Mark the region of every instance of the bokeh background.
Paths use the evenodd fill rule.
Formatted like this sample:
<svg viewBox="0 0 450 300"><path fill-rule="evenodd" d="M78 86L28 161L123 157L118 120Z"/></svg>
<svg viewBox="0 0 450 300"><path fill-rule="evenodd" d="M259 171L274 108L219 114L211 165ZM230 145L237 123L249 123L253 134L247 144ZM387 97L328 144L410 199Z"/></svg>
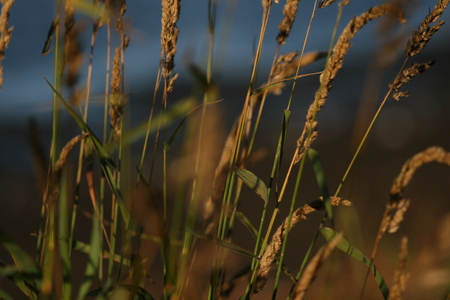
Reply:
<svg viewBox="0 0 450 300"><path fill-rule="evenodd" d="M55 1L16 0L8 23L14 27L11 44L4 55L4 82L0 95L0 227L32 253L36 240L31 234L38 229L41 197L36 188L27 122L30 117L35 119L41 131L40 138L47 154L50 144L52 92L42 77L53 79L53 57L40 55L55 12ZM338 211L339 223L353 243L368 253L371 248L392 182L406 159L432 145L439 145L450 151L450 24L445 24L436 34L422 53L411 60L416 62L437 61L434 66L405 86L412 95L399 101L389 100L355 165L340 195L355 203L347 212ZM386 35L379 31L381 19L370 22L352 41L353 45L335 81L326 105L319 115L319 139L312 145L320 154L330 190L336 189L355 150L355 144L374 112L403 61L404 55L401 51L382 75L378 76L376 54ZM213 78L219 89L222 131L227 133L241 110L249 82L251 65L261 24L262 7L258 1L218 0ZM410 237L411 265L442 227L441 220L450 213L450 167L432 164L418 171L406 193L412 203L400 232L387 238L380 251L380 268L386 278L391 280L396 255L386 254L398 250L401 235ZM150 108L154 84L159 63L160 2L152 1L128 1L125 29L131 40L125 59L125 87L130 96L126 108L132 126L146 120ZM178 25L180 30L175 72L181 74L168 101L174 102L192 94L196 82L188 68L189 62L205 68L208 51L207 1L183 0ZM264 180L268 180L272 156L276 147L282 116L288 97L288 91L280 96L269 96L256 146L267 151L267 158L251 169ZM286 157L290 157L295 149L295 142L302 130L305 113L318 86L318 76L310 76L299 80L294 96ZM336 19L337 3L327 8L317 11L306 48L307 51L327 51ZM284 3L273 5L263 50L258 82L262 84L267 77L276 46L276 37ZM301 50L313 5L313 1L301 1L292 33L280 53ZM295 269L321 217L313 217L293 230L297 245L291 247L287 254ZM99 34L94 53L93 99L100 98L105 86L104 77L106 35L104 29ZM436 1L413 1L406 15L407 25L393 29L395 34L404 35L404 46L410 33L417 27ZM443 260L447 265L438 276L418 281L419 287L428 293L436 289L436 296L442 294L442 280L450 278L448 256ZM360 14L381 1L354 1L345 9L338 29L338 34L352 17ZM307 169L302 186L300 204L313 200L320 194L311 171ZM91 23L89 17L79 13L76 18L86 27L82 45L88 54ZM98 110L92 109L88 123L95 128L102 123L102 104L98 99ZM303 73L321 71L324 61L319 61L304 69ZM351 278L342 277L343 290L352 284ZM242 210L252 210L253 200L243 203ZM87 66L80 77L79 88L85 84ZM323 295L319 283L311 295ZM425 299L416 293L407 299ZM441 18L449 21L450 14L447 10ZM1 260L8 256L2 249L0 253ZM245 246L245 237L235 241ZM344 299L337 290L335 299ZM360 274L350 268L345 273ZM0 278L0 285L8 284Z"/></svg>

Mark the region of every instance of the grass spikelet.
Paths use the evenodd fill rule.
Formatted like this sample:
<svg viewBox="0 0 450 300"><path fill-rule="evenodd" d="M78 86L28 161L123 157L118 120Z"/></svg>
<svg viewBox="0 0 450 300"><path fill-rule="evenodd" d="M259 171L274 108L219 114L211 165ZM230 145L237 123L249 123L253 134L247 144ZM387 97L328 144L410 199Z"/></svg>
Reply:
<svg viewBox="0 0 450 300"><path fill-rule="evenodd" d="M279 25L279 33L276 39L277 39L278 45L281 45L285 44L286 40L288 37L291 30L297 13L298 5L300 1L301 0L287 0L285 5L283 9L284 18L283 19Z"/></svg>
<svg viewBox="0 0 450 300"><path fill-rule="evenodd" d="M450 1L450 0L440 0L435 6L433 10L428 14L419 27L413 34L410 38L407 43L406 53L407 57L413 56L421 52L432 37L440 28L444 23L442 20L438 22L439 19L446 8ZM435 25L430 27L430 23L439 22Z"/></svg>
<svg viewBox="0 0 450 300"><path fill-rule="evenodd" d="M450 153L445 151L442 147L431 147L415 155L404 164L400 173L394 181L390 190L390 200L386 208L380 227L381 235L385 232L393 233L397 231L405 213L409 205L409 201L403 197L403 191L408 185L416 171L423 165L434 161L446 164L450 166Z"/></svg>
<svg viewBox="0 0 450 300"><path fill-rule="evenodd" d="M343 59L351 45L350 41L362 27L366 25L370 21L376 18L389 14L394 14L402 24L405 23L405 19L402 10L392 4L388 3L373 7L366 12L356 17L354 17L344 29L333 49L333 53L328 61L325 69L320 78L321 85L315 96L315 100L308 109L305 126L301 135L297 142L297 155L295 159L295 163L299 161L310 144L317 138L317 122L315 118L316 113L321 110L325 103L332 85L332 83L337 73L343 64ZM308 141L305 141L308 134L309 136Z"/></svg>
<svg viewBox="0 0 450 300"><path fill-rule="evenodd" d="M122 51L121 47L116 47L113 62L113 68L111 84L112 89L112 93L110 101L110 107L109 111L111 127L113 128L114 132L114 136L116 140L120 137L121 131L120 119L123 112L123 98L120 91L122 82L121 75L121 55Z"/></svg>
<svg viewBox="0 0 450 300"><path fill-rule="evenodd" d="M414 77L419 75L436 63L434 60L429 62L425 63L418 64L420 63L415 63L411 66L405 69L400 75L396 77L393 83L389 86L393 91L392 98L399 101L401 97L408 97L410 93L406 92L400 92L399 90L403 85L403 84L408 82Z"/></svg>
<svg viewBox="0 0 450 300"><path fill-rule="evenodd" d="M327 259L338 243L342 237L342 232L335 237L326 245L321 247L318 251L316 255L312 258L310 262L305 269L304 273L295 286L292 297L293 300L299 300L304 299L305 295L307 291L314 279L319 269L323 262Z"/></svg>
<svg viewBox="0 0 450 300"><path fill-rule="evenodd" d="M1 0L2 8L0 15L0 90L3 84L3 68L1 63L5 56L5 50L8 46L11 40L12 32L14 27L8 27L9 14L13 4L14 0Z"/></svg>
<svg viewBox="0 0 450 300"><path fill-rule="evenodd" d="M178 75L171 76L174 68L174 58L177 50L176 48L179 30L176 26L176 24L179 18L180 10L180 0L162 0L162 17L161 24L162 22L161 39L162 51L161 56L162 70L162 74L165 79L165 91L166 93L170 92L173 88L174 83Z"/></svg>
<svg viewBox="0 0 450 300"><path fill-rule="evenodd" d="M403 191L408 185L417 169L426 164L432 162L438 162L450 166L450 153L445 151L443 148L434 146L428 148L425 150L416 154L404 164L400 173L394 181L392 185L390 190L391 200L390 202L396 201L402 198Z"/></svg>
<svg viewBox="0 0 450 300"><path fill-rule="evenodd" d="M320 0L318 7L320 8L324 8L334 3L336 1L334 0L322 0L321 2Z"/></svg>
<svg viewBox="0 0 450 300"><path fill-rule="evenodd" d="M445 151L443 148L434 146L418 153L405 162L400 173L394 181L390 190L390 200L387 205L380 224L371 257L372 261L375 257L381 239L385 232L393 233L397 231L407 209L410 201L403 197L403 190L407 187L416 171L425 164L432 162L437 162L450 165L450 153Z"/></svg>
<svg viewBox="0 0 450 300"><path fill-rule="evenodd" d="M287 231L292 229L299 221L308 219L305 216L316 211L325 209L322 197L302 206L294 211L289 228L287 228L288 222L288 218L286 218L273 235L272 239L260 261L260 268L258 272L253 291L256 293L260 292L263 288L267 281L271 265L280 249ZM352 203L339 197L331 196L330 201L333 206L350 206Z"/></svg>
<svg viewBox="0 0 450 300"><path fill-rule="evenodd" d="M398 261L394 276L394 283L390 291L388 300L401 300L406 287L406 283L409 276L406 271L406 265L408 250L408 237L403 237L401 242L400 251L398 257Z"/></svg>
<svg viewBox="0 0 450 300"><path fill-rule="evenodd" d="M399 225L402 221L407 210L410 204L410 199L402 199L398 201L388 202L386 209L386 215L383 219L381 227L381 232L384 233L386 232L393 233L397 231L399 227Z"/></svg>
<svg viewBox="0 0 450 300"><path fill-rule="evenodd" d="M46 196L46 201L47 205L52 205L56 201L59 194L59 189L61 173L64 166L72 149L73 149L75 145L84 139L87 135L86 132L75 137L68 142L62 149L58 159L55 164L51 176L51 182L49 183L49 187L48 192Z"/></svg>

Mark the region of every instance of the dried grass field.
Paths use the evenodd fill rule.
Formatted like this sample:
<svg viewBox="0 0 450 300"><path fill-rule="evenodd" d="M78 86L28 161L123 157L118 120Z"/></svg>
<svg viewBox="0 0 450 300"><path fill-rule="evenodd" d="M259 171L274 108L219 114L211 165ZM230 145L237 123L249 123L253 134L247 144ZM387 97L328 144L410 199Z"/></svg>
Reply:
<svg viewBox="0 0 450 300"><path fill-rule="evenodd" d="M25 27L36 20L18 18L25 10L24 2L0 0L0 98L2 114L0 125L0 299L432 299L450 299L450 131L449 40L447 0L423 1L283 1L242 2L230 0L187 1L171 0L145 4L123 0L57 0L40 16L46 31L37 26L25 39ZM29 50L38 58L22 55Z"/></svg>

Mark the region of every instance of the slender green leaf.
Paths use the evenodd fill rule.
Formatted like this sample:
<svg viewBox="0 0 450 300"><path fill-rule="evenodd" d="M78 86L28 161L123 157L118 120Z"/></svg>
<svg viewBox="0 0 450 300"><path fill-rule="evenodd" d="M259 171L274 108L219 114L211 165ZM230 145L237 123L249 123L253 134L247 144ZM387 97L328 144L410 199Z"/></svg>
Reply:
<svg viewBox="0 0 450 300"><path fill-rule="evenodd" d="M14 298L13 298L8 294L4 291L0 289L0 299L5 300L14 300Z"/></svg>
<svg viewBox="0 0 450 300"><path fill-rule="evenodd" d="M97 274L100 263L102 252L102 245L101 241L102 239L101 224L98 215L94 210L93 215L90 246L91 250L88 254L88 261L86 266L84 275L84 279L78 291L78 299L84 299L84 296L88 291L96 277L94 276Z"/></svg>
<svg viewBox="0 0 450 300"><path fill-rule="evenodd" d="M148 126L150 127L150 132L156 131L161 123L161 120L164 119L166 127L167 126L175 122L179 118L188 114L191 110L195 108L196 102L195 98L185 98L176 103L177 104L172 105L171 109L166 111L159 115L154 117L149 125L147 120L129 131L124 133L122 140L122 146L128 145L132 143L145 136Z"/></svg>
<svg viewBox="0 0 450 300"><path fill-rule="evenodd" d="M308 154L312 162L317 181L323 198L325 208L328 216L334 228L334 223L332 206L330 202L330 196L328 188L326 182L322 166L319 157L318 152L313 149L309 149Z"/></svg>
<svg viewBox="0 0 450 300"><path fill-rule="evenodd" d="M249 230L253 237L255 237L257 236L257 232L256 228L252 225L250 221L245 215L245 214L239 211L236 211L235 215L248 230Z"/></svg>
<svg viewBox="0 0 450 300"><path fill-rule="evenodd" d="M92 142L97 154L108 183L110 187L117 199L121 212L123 218L126 224L128 224L130 217L129 213L126 208L121 194L113 175L107 163L116 168L114 161L112 159L102 144L88 126L83 120L70 106L56 90L48 80L44 77L45 80L52 89L71 116L83 131L89 133L89 138Z"/></svg>
<svg viewBox="0 0 450 300"><path fill-rule="evenodd" d="M55 18L52 22L52 23L49 29L46 40L45 41L43 49L41 54L44 56L51 52L52 49L51 46L56 29L58 25L59 19L60 18Z"/></svg>
<svg viewBox="0 0 450 300"><path fill-rule="evenodd" d="M165 150L168 151L173 142L181 129L184 123L187 118L188 117L184 117L177 127L174 132L171 136L165 147Z"/></svg>
<svg viewBox="0 0 450 300"><path fill-rule="evenodd" d="M350 244L346 239L342 238L337 245L337 248L346 253L357 260L365 264L369 267L373 274L380 290L384 298L384 299L388 299L389 294L389 290L382 276L373 263L358 249ZM338 234L334 230L330 228L325 227L320 229L320 231L327 241L329 241Z"/></svg>
<svg viewBox="0 0 450 300"><path fill-rule="evenodd" d="M110 11L106 9L104 3L103 5L99 5L95 2L84 0L78 0L74 2L75 7L77 11L91 17L91 18L96 19L100 18L101 19L106 19L110 17Z"/></svg>
<svg viewBox="0 0 450 300"><path fill-rule="evenodd" d="M42 274L40 269L31 257L18 245L14 242L0 229L0 242L11 255L17 268L17 272L8 274L5 272L11 272L13 268L2 265L0 269L4 272L7 278L11 280L31 299L36 299L39 292Z"/></svg>
<svg viewBox="0 0 450 300"><path fill-rule="evenodd" d="M75 121L81 129L83 131L89 134L89 139L93 142L95 150L96 150L100 158L107 161L109 163L115 168L115 164L114 162L106 150L90 128L76 112L71 107L57 91L48 80L44 76L44 79L48 84L64 106L70 115Z"/></svg>
<svg viewBox="0 0 450 300"><path fill-rule="evenodd" d="M234 171L237 176L250 188L258 195L267 203L268 199L268 192L267 187L264 182L255 175L250 171L243 169L242 169L235 167Z"/></svg>
<svg viewBox="0 0 450 300"><path fill-rule="evenodd" d="M218 244L219 245L234 251L240 254L253 258L258 258L252 252L241 247L219 238L214 238L214 242ZM213 237L193 232L192 231L193 235L194 235L201 239L211 241Z"/></svg>
<svg viewBox="0 0 450 300"><path fill-rule="evenodd" d="M89 254L93 251L93 249L91 245L80 241L74 240L73 243L73 247L74 249L84 253ZM115 254L113 260L116 262L120 263L121 261L121 257L119 254ZM110 252L105 250L103 250L102 255L106 258L109 256ZM125 265L129 265L130 263L131 262L127 259L124 259L122 263Z"/></svg>

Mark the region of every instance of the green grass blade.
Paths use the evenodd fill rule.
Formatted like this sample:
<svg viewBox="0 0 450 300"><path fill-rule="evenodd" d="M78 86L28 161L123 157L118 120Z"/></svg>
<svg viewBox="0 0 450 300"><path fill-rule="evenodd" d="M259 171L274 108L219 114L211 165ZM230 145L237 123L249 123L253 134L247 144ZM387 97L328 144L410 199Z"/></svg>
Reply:
<svg viewBox="0 0 450 300"><path fill-rule="evenodd" d="M93 245L89 244L79 241L75 240L73 243L73 248L78 251L88 254L92 251L93 251L92 246ZM121 255L117 254L115 254L113 258L113 261L119 263L121 262ZM108 258L110 252L103 249L102 254L104 258ZM122 263L125 265L129 265L130 263L131 262L127 259L123 259Z"/></svg>
<svg viewBox="0 0 450 300"><path fill-rule="evenodd" d="M101 241L102 239L101 224L98 215L94 210L93 214L91 238L90 245L91 251L88 252L88 260L84 275L84 279L78 291L78 299L84 299L84 295L87 293L98 273L98 269L100 264L100 260L102 256L102 245Z"/></svg>
<svg viewBox="0 0 450 300"><path fill-rule="evenodd" d="M81 130L89 134L89 138L93 143L96 150L100 158L105 160L113 166L116 167L114 162L102 144L98 139L93 132L83 120L71 107L57 91L48 80L44 76L44 79L48 84L60 100L70 115L79 126Z"/></svg>
<svg viewBox="0 0 450 300"><path fill-rule="evenodd" d="M7 300L14 300L14 298L13 298L8 294L4 291L0 289L0 299Z"/></svg>
<svg viewBox="0 0 450 300"><path fill-rule="evenodd" d="M268 201L268 192L267 187L263 181L250 171L243 169L242 169L235 167L234 171L237 176L251 189L264 200L265 203L269 202Z"/></svg>
<svg viewBox="0 0 450 300"><path fill-rule="evenodd" d="M54 35L55 35L56 27L58 26L59 18L55 18L52 22L52 23L49 29L46 40L45 41L43 49L41 53L44 56L50 53L52 49L51 47Z"/></svg>
<svg viewBox="0 0 450 300"><path fill-rule="evenodd" d="M326 182L324 173L319 157L318 152L312 149L309 149L308 154L310 159L311 159L318 184L323 198L325 209L333 227L334 227L334 222L333 215L332 206L330 202L330 196L328 188Z"/></svg>
<svg viewBox="0 0 450 300"><path fill-rule="evenodd" d="M130 217L128 212L124 204L122 196L119 189L116 181L107 163L116 168L114 161L112 159L102 144L88 126L83 120L70 106L63 98L55 89L48 80L44 76L44 79L52 89L71 116L83 131L89 133L89 138L92 142L97 153L103 170L109 184L114 194L117 198L122 215L126 224L128 224Z"/></svg>
<svg viewBox="0 0 450 300"><path fill-rule="evenodd" d="M32 258L20 246L15 243L0 229L0 243L9 252L13 259L17 268L17 272L8 274L7 272L13 271L13 268L2 266L1 271L0 275L4 275L15 283L30 299L36 299L39 292L42 274L41 270ZM5 272L5 274L1 274L1 273Z"/></svg>
<svg viewBox="0 0 450 300"><path fill-rule="evenodd" d="M122 141L123 146L128 145L136 141L141 138L145 137L148 127L150 127L149 132L157 131L159 124L162 124L162 120L164 119L166 126L172 124L179 118L188 114L191 110L195 108L196 104L196 100L193 98L186 98L181 100L175 104L168 110L153 118L149 125L147 121L143 122L139 125L129 131L124 133Z"/></svg>
<svg viewBox="0 0 450 300"><path fill-rule="evenodd" d="M258 233L256 229L251 223L250 221L245 214L239 211L238 210L235 214L235 215L248 230L249 230L253 237L257 238L256 237Z"/></svg>
<svg viewBox="0 0 450 300"><path fill-rule="evenodd" d="M388 299L389 293L389 289L386 284L382 276L373 263L358 249L350 244L346 239L342 238L337 245L337 248L346 253L357 260L367 265L370 269L384 298L384 299ZM338 234L334 230L330 228L325 227L320 229L320 231L327 241L329 241Z"/></svg>
<svg viewBox="0 0 450 300"><path fill-rule="evenodd" d="M61 183L59 198L58 213L58 242L59 250L61 261L63 280L63 299L70 299L71 295L72 287L72 274L70 256L71 248L69 244L70 230L69 222L70 218L70 214L69 212L71 208L68 194L67 185L67 174L64 172L60 181Z"/></svg>

